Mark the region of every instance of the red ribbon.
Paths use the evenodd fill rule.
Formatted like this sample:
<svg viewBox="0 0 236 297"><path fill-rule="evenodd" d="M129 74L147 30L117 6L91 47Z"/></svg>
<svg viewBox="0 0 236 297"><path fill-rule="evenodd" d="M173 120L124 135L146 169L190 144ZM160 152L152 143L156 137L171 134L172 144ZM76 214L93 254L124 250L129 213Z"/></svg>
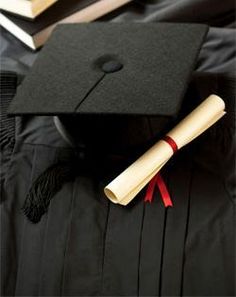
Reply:
<svg viewBox="0 0 236 297"><path fill-rule="evenodd" d="M169 144L173 151L173 153L176 153L178 151L178 147L176 143L170 136L167 135L165 136L161 139Z"/></svg>
<svg viewBox="0 0 236 297"><path fill-rule="evenodd" d="M157 173L151 180L148 185L146 194L144 200L146 202L152 202L155 188L155 186L157 186L160 192L162 200L166 208L167 207L172 207L173 205L171 198L165 183L160 173ZM177 152L178 148L178 147L176 143L170 136L166 135L162 140L163 140L169 144L173 151L173 153Z"/></svg>

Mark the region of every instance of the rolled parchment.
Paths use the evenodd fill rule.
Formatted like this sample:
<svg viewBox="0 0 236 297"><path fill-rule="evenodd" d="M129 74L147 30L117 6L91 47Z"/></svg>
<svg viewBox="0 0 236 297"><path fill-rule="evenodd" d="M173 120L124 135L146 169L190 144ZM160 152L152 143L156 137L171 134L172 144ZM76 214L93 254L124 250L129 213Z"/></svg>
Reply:
<svg viewBox="0 0 236 297"><path fill-rule="evenodd" d="M127 205L161 169L171 157L173 154L173 149L166 141L160 140L124 171L110 183L104 189L105 194L113 203L117 203L123 205ZM172 138L177 145L179 149L190 142L201 134L220 119L225 113L225 103L221 98L215 95L211 95L206 99L166 135Z"/></svg>

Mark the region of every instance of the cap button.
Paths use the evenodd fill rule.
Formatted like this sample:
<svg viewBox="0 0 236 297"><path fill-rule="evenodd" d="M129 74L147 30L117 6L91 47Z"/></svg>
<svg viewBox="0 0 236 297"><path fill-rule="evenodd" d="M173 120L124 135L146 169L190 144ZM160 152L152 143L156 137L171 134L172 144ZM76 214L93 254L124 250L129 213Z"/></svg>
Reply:
<svg viewBox="0 0 236 297"><path fill-rule="evenodd" d="M111 73L116 72L122 69L123 68L123 64L120 63L120 62L113 60L106 62L102 65L102 70L106 73Z"/></svg>

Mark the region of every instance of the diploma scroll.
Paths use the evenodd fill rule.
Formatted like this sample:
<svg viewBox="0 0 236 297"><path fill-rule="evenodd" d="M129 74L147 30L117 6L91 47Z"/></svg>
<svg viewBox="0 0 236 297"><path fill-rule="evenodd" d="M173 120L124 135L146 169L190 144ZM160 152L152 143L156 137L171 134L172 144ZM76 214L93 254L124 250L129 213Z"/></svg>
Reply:
<svg viewBox="0 0 236 297"><path fill-rule="evenodd" d="M123 205L127 205L147 184L161 169L173 155L173 149L166 141L160 140L110 183L104 189L105 194L113 203L117 203ZM173 139L179 149L187 144L196 138L220 119L225 113L225 103L221 98L215 95L211 95L206 99L166 135L172 139Z"/></svg>

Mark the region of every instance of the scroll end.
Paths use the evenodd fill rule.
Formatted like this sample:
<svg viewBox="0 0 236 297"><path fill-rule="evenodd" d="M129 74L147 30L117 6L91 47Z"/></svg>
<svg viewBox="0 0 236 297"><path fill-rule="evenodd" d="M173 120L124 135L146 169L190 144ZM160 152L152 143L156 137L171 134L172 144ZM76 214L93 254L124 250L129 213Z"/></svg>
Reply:
<svg viewBox="0 0 236 297"><path fill-rule="evenodd" d="M106 196L106 197L114 203L117 204L118 202L118 200L115 194L107 187L104 188L104 192Z"/></svg>

